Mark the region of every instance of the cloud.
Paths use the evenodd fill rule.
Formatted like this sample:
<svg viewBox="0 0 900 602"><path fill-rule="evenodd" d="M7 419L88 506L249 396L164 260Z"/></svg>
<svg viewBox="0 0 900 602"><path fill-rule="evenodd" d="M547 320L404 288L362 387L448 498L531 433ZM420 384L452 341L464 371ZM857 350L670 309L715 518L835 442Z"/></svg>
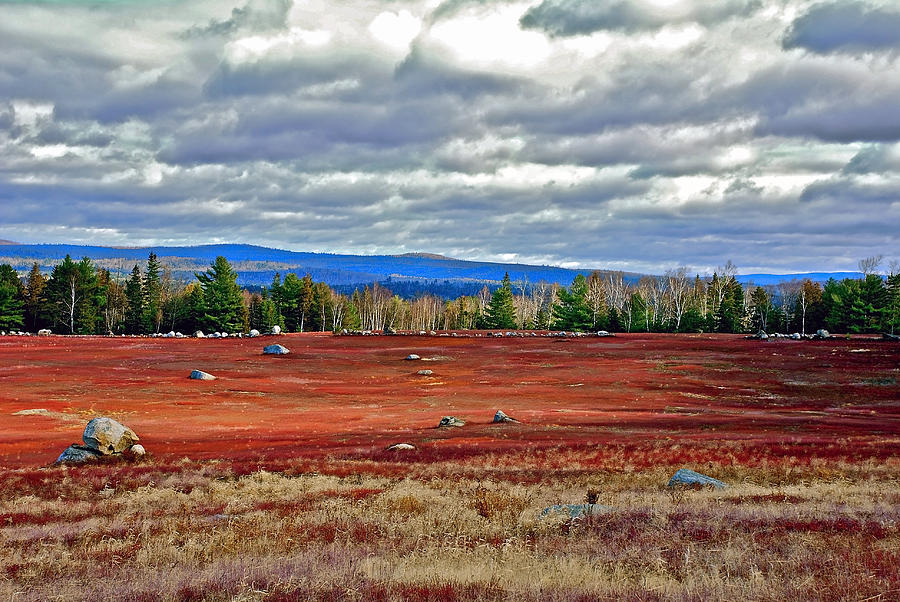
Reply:
<svg viewBox="0 0 900 602"><path fill-rule="evenodd" d="M226 36L242 31L257 32L283 28L293 4L293 0L251 0L245 6L232 9L230 18L221 21L211 20L204 26L195 26L188 31L188 35L203 35Z"/></svg>
<svg viewBox="0 0 900 602"><path fill-rule="evenodd" d="M816 3L806 12L794 20L783 39L783 45L785 49L802 48L818 54L838 53L857 53L871 51L900 50L900 10L863 2L842 2Z"/></svg>
<svg viewBox="0 0 900 602"><path fill-rule="evenodd" d="M711 25L732 17L743 15L758 8L760 3L746 0L719 0L713 3L690 0L663 3L637 0L544 0L540 4L529 9L520 20L521 27L541 30L553 36L572 36L589 34L599 31L619 31L629 33L654 30L669 24L695 22L704 25Z"/></svg>

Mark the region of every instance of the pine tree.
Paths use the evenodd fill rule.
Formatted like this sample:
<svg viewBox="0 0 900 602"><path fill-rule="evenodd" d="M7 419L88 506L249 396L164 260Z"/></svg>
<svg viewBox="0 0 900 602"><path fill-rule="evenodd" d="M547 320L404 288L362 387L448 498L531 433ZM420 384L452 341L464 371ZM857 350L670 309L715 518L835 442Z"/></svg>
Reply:
<svg viewBox="0 0 900 602"><path fill-rule="evenodd" d="M159 332L162 315L162 289L160 276L161 270L161 266L155 253L151 252L148 257L148 262L143 284L143 288L144 302L143 306L144 310L143 319L145 332L152 333Z"/></svg>
<svg viewBox="0 0 900 602"><path fill-rule="evenodd" d="M127 307L124 324L125 332L129 334L141 334L146 332L144 316L146 315L144 304L143 281L139 267L135 265L128 280L126 281L125 292L127 303Z"/></svg>
<svg viewBox="0 0 900 602"><path fill-rule="evenodd" d="M243 331L246 320L245 308L241 291L236 283L237 273L233 270L225 257L219 255L210 268L205 273L194 273L202 288L205 305L205 312L202 318L203 325L208 329L216 331L229 332Z"/></svg>
<svg viewBox="0 0 900 602"><path fill-rule="evenodd" d="M46 308L44 298L44 291L47 280L41 272L38 263L34 262L26 279L24 295L24 305L25 327L29 330L35 332L43 327L46 322Z"/></svg>
<svg viewBox="0 0 900 602"><path fill-rule="evenodd" d="M516 329L515 309L514 305L510 279L507 272L504 277L500 288L494 291L486 311L485 319L488 328L507 329Z"/></svg>
<svg viewBox="0 0 900 602"><path fill-rule="evenodd" d="M555 319L553 323L553 328L562 330L585 331L592 328L592 313L587 301L587 282L583 274L578 274L569 289L560 288L557 294L560 303L555 306L553 311ZM619 328L618 321L618 315L614 308L609 308L608 319L610 323L610 328ZM611 325L615 316L616 326Z"/></svg>
<svg viewBox="0 0 900 602"><path fill-rule="evenodd" d="M9 264L2 264L0 268L0 330L8 330L21 328L24 323L25 314L24 309L24 288L15 270Z"/></svg>

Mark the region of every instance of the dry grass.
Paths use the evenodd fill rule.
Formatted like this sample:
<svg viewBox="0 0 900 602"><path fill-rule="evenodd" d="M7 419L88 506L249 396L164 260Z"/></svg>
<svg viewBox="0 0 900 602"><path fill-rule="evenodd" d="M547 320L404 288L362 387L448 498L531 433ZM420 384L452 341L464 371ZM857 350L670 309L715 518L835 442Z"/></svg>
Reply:
<svg viewBox="0 0 900 602"><path fill-rule="evenodd" d="M749 600L890 599L900 598L900 475L895 461L877 464L817 461L794 465L741 467L733 464L701 467L734 485L725 491L687 491L676 499L663 486L676 466L634 470L627 459L616 468L591 468L584 451L560 452L565 462L533 478L543 454L522 453L513 458L485 457L403 464L337 459L311 467L299 462L243 475L240 467L218 462L127 465L7 471L0 476L0 598L14 600L444 600L745 599ZM587 495L617 511L573 520L557 515L540 519L541 509L556 503L583 503Z"/></svg>

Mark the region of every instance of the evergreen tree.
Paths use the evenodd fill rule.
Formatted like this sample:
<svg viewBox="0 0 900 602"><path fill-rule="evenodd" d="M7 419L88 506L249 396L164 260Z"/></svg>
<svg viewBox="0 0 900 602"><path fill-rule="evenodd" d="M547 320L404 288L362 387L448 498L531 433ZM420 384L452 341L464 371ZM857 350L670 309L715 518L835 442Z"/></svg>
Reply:
<svg viewBox="0 0 900 602"><path fill-rule="evenodd" d="M500 288L494 291L486 311L485 321L488 328L507 329L516 329L516 316L510 279L507 272L504 277Z"/></svg>
<svg viewBox="0 0 900 602"><path fill-rule="evenodd" d="M162 289L160 277L161 271L161 266L154 252L150 252L148 260L147 268L143 283L143 289L144 301L143 306L144 310L143 319L145 332L152 333L159 332L162 316Z"/></svg>
<svg viewBox="0 0 900 602"><path fill-rule="evenodd" d="M141 334L146 333L144 318L146 314L144 307L143 279L138 265L135 265L128 280L126 281L125 292L127 303L127 308L125 316L124 326L126 334Z"/></svg>
<svg viewBox="0 0 900 602"><path fill-rule="evenodd" d="M20 329L25 322L24 299L24 287L21 282L16 271L9 264L2 264L0 268L0 330Z"/></svg>
<svg viewBox="0 0 900 602"><path fill-rule="evenodd" d="M35 261L26 279L24 295L24 307L25 327L30 331L35 332L44 327L47 323L46 306L44 298L44 291L47 280L40 271L39 265Z"/></svg>
<svg viewBox="0 0 900 602"><path fill-rule="evenodd" d="M246 320L245 306L243 300L241 290L236 283L237 273L233 270L225 257L219 255L209 269L203 273L194 273L203 291L203 297L205 305L201 322L206 328L214 331L231 332L243 331Z"/></svg>
<svg viewBox="0 0 900 602"><path fill-rule="evenodd" d="M80 262L75 263L68 254L62 262L54 267L45 289L47 303L53 322L72 334L89 334L95 331L99 313L100 293L95 273L90 259L86 257Z"/></svg>
<svg viewBox="0 0 900 602"><path fill-rule="evenodd" d="M590 330L593 326L592 313L586 299L588 290L587 280L582 274L578 274L569 289L560 288L557 293L559 302L553 309L554 319L553 328L562 330L585 331ZM618 323L618 313L611 307L608 313L610 323L609 327L613 329L612 323L615 316ZM621 326L617 323L615 327L618 330Z"/></svg>
<svg viewBox="0 0 900 602"><path fill-rule="evenodd" d="M886 288L885 315L884 317L885 330L893 334L900 329L900 270L887 277Z"/></svg>

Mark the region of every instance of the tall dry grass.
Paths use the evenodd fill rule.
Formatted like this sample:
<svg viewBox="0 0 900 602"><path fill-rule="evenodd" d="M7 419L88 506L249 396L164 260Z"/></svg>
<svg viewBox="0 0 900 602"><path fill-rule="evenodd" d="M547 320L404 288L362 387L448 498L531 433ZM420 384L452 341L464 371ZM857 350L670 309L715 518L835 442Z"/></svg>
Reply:
<svg viewBox="0 0 900 602"><path fill-rule="evenodd" d="M706 466L710 473L733 484L727 491L687 491L675 497L663 487L675 466L636 469L627 462L592 468L586 452L570 451L539 473L544 456L452 458L437 462L335 460L311 466L301 463L245 474L241 467L219 462L127 465L7 471L0 476L0 599L21 600L594 600L598 599L673 600L887 600L900 598L900 477L895 464L835 461L744 467L733 464ZM541 509L557 503L582 503L590 489L615 512L571 520L561 514L540 518Z"/></svg>

